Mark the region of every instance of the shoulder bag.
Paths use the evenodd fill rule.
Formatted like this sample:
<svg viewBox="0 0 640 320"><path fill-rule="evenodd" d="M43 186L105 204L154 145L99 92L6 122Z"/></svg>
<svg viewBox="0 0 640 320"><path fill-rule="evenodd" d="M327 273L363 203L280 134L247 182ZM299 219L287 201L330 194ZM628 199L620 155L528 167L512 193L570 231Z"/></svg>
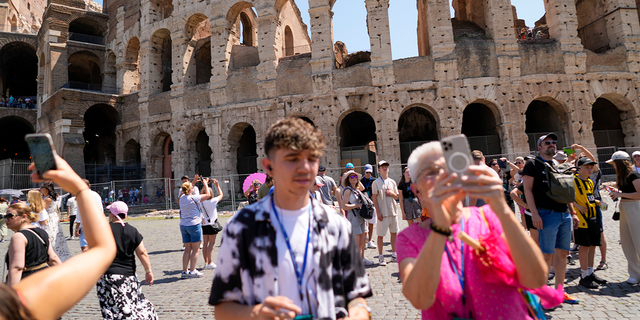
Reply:
<svg viewBox="0 0 640 320"><path fill-rule="evenodd" d="M199 209L201 206L201 214L203 210L204 211L204 215L206 215L206 218L210 226L212 226L214 231L216 234L222 231L223 229L223 227L217 219L212 223L211 222L210 217L204 206L200 203L198 203L198 205Z"/></svg>

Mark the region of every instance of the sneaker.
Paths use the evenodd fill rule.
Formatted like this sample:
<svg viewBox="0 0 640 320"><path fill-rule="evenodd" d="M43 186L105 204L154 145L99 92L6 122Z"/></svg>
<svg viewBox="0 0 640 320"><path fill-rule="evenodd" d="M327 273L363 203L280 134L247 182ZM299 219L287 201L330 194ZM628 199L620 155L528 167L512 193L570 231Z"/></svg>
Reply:
<svg viewBox="0 0 640 320"><path fill-rule="evenodd" d="M369 260L365 258L363 258L363 262L364 266L370 266L376 264L371 260Z"/></svg>
<svg viewBox="0 0 640 320"><path fill-rule="evenodd" d="M393 252L391 258L391 262L397 262L397 256L396 252Z"/></svg>
<svg viewBox="0 0 640 320"><path fill-rule="evenodd" d="M577 244L573 245L575 246L569 251L573 252L577 252L579 251L579 247L581 247Z"/></svg>
<svg viewBox="0 0 640 320"><path fill-rule="evenodd" d="M573 297L567 293L565 291L564 296L564 303L573 304L578 304L580 300L577 298Z"/></svg>
<svg viewBox="0 0 640 320"><path fill-rule="evenodd" d="M182 271L181 275L181 279L187 279L188 277L188 272Z"/></svg>
<svg viewBox="0 0 640 320"><path fill-rule="evenodd" d="M379 265L382 266L386 266L387 264L385 260L383 255L379 255L378 257L379 261Z"/></svg>
<svg viewBox="0 0 640 320"><path fill-rule="evenodd" d="M576 262L572 256L567 256L567 261L568 265L576 265Z"/></svg>
<svg viewBox="0 0 640 320"><path fill-rule="evenodd" d="M600 262L597 268L595 269L598 270L604 270L608 269L608 263L604 261L600 261Z"/></svg>
<svg viewBox="0 0 640 320"><path fill-rule="evenodd" d="M203 273L202 273L197 270L193 270L195 271L190 271L188 275L190 279L191 278L200 278L204 276Z"/></svg>
<svg viewBox="0 0 640 320"><path fill-rule="evenodd" d="M215 269L218 266L214 263L210 263L212 264L205 264L204 269L209 270Z"/></svg>
<svg viewBox="0 0 640 320"><path fill-rule="evenodd" d="M602 278L597 275L595 274L597 273L592 273L591 276L596 283L600 285L602 285L608 283L608 281Z"/></svg>
<svg viewBox="0 0 640 320"><path fill-rule="evenodd" d="M6 241L4 239L0 239L0 243L2 243Z"/></svg>
<svg viewBox="0 0 640 320"><path fill-rule="evenodd" d="M598 284L594 282L594 278L593 275L589 275L589 276L582 278L579 280L579 284L587 288L591 289L595 289L599 288L599 285ZM565 292L565 302L566 300L567 295Z"/></svg>
<svg viewBox="0 0 640 320"><path fill-rule="evenodd" d="M640 282L635 278L631 277L627 279L626 282L630 284L637 284Z"/></svg>
<svg viewBox="0 0 640 320"><path fill-rule="evenodd" d="M201 250L203 248L203 244L201 242L200 247Z"/></svg>
<svg viewBox="0 0 640 320"><path fill-rule="evenodd" d="M377 249L377 247L374 241L372 240L368 242L369 248L373 249Z"/></svg>
<svg viewBox="0 0 640 320"><path fill-rule="evenodd" d="M183 246L181 249L181 251L185 251L185 247Z"/></svg>

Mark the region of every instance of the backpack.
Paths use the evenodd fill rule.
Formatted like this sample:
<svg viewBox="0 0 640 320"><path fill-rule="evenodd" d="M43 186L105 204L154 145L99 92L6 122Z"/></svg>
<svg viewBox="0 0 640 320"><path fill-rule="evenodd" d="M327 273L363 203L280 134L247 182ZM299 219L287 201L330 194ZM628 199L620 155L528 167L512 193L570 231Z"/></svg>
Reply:
<svg viewBox="0 0 640 320"><path fill-rule="evenodd" d="M571 164L561 164L556 167L552 166L547 162L543 161L539 158L535 158L537 162L543 163L545 169L548 186L547 196L554 201L563 204L567 204L575 202L575 190L574 177L571 171Z"/></svg>
<svg viewBox="0 0 640 320"><path fill-rule="evenodd" d="M374 208L373 201L365 194L358 190L354 190L354 189L350 187L346 187L343 191L343 196L345 191L349 189L355 194L357 198L359 198L362 204L362 208L356 208L351 210L356 214L365 219L373 219Z"/></svg>

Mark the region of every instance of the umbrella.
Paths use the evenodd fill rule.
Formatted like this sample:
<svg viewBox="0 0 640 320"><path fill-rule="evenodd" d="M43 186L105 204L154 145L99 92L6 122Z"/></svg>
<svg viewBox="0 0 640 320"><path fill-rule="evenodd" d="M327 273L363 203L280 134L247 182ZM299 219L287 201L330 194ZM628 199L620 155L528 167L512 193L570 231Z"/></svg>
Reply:
<svg viewBox="0 0 640 320"><path fill-rule="evenodd" d="M244 180L243 185L243 192L245 192L250 188L253 181L254 180L258 180L263 185L266 179L266 174L262 173L254 173L252 174L251 174Z"/></svg>
<svg viewBox="0 0 640 320"><path fill-rule="evenodd" d="M25 194L22 191L14 189L3 189L1 190L0 191L0 195L4 195L20 197L21 196Z"/></svg>
<svg viewBox="0 0 640 320"><path fill-rule="evenodd" d="M460 239L472 248L472 258L480 269L483 280L488 283L503 283L521 289L526 289L519 283L516 268L511 256L509 247L501 236L493 232L485 237L480 237L479 241L472 238L465 232L461 232L457 235ZM527 289L528 292L534 294L539 298L541 305L545 308L552 308L561 304L564 300L564 291L561 285L557 290L545 285L540 288L534 289ZM526 300L532 298L527 294L523 294Z"/></svg>

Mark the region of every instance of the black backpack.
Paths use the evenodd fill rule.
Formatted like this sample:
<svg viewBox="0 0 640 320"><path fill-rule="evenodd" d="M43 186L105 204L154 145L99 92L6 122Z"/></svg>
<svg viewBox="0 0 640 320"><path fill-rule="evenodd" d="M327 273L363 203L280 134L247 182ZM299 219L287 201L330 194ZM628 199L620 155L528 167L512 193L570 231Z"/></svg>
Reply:
<svg viewBox="0 0 640 320"><path fill-rule="evenodd" d="M374 208L373 201L365 194L358 190L354 190L354 189L350 187L346 187L343 191L343 195L347 189L352 191L360 201L362 204L361 208L356 208L351 210L356 214L365 219L373 219ZM345 202L349 200L347 198Z"/></svg>

